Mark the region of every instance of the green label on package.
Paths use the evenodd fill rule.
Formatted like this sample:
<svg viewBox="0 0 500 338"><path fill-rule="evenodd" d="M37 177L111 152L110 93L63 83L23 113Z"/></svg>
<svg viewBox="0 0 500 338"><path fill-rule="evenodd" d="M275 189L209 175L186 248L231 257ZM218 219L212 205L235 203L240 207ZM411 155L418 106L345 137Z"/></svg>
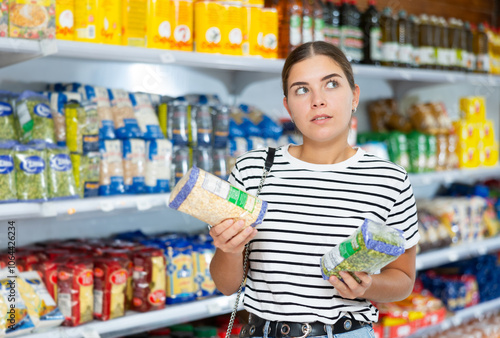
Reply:
<svg viewBox="0 0 500 338"><path fill-rule="evenodd" d="M348 241L340 243L339 248L340 255L345 259L346 259L351 256L356 252L360 250L360 246L355 236L351 241Z"/></svg>
<svg viewBox="0 0 500 338"><path fill-rule="evenodd" d="M205 176L202 186L205 190L209 191L214 194L243 209L249 212L253 212L255 207L257 203L257 199L253 196L249 196L246 192L240 190L232 186L227 182L211 174L207 173Z"/></svg>

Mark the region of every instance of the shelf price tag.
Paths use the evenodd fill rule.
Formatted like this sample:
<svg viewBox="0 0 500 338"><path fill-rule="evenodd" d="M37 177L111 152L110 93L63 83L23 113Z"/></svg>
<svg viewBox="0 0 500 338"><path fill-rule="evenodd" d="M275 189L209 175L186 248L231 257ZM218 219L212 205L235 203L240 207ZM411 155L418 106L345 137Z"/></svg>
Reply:
<svg viewBox="0 0 500 338"><path fill-rule="evenodd" d="M210 314L219 314L230 309L230 305L227 299L223 298L215 300L207 305L207 312Z"/></svg>
<svg viewBox="0 0 500 338"><path fill-rule="evenodd" d="M104 201L101 201L99 206L102 211L107 212L114 210L114 207L112 202L103 200Z"/></svg>
<svg viewBox="0 0 500 338"><path fill-rule="evenodd" d="M457 253L453 251L449 253L448 256L449 261L452 262L458 261L459 257L458 253Z"/></svg>
<svg viewBox="0 0 500 338"><path fill-rule="evenodd" d="M160 59L162 63L174 63L176 60L173 54L171 53L165 52L160 55Z"/></svg>
<svg viewBox="0 0 500 338"><path fill-rule="evenodd" d="M137 208L140 212L141 211L147 210L151 208L151 204L149 200L150 199L141 199L137 200Z"/></svg>

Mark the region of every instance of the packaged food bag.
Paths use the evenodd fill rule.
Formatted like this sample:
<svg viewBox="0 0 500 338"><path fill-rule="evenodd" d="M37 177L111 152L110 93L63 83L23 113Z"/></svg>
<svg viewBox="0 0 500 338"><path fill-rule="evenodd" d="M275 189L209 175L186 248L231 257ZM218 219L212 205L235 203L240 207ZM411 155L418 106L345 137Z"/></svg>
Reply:
<svg viewBox="0 0 500 338"><path fill-rule="evenodd" d="M47 165L45 159L45 150L35 146L23 145L18 145L14 147L14 158L16 182L17 196L19 201L24 201L37 202L46 201L48 196L47 191L47 173L46 175Z"/></svg>
<svg viewBox="0 0 500 338"><path fill-rule="evenodd" d="M68 148L49 144L46 149L48 186L48 198L53 200L70 198L74 198L78 197L71 159Z"/></svg>
<svg viewBox="0 0 500 338"><path fill-rule="evenodd" d="M98 196L99 194L100 167L101 155L98 153L89 153L85 155L77 154L74 153L70 155L72 161L75 180L78 193L81 198L94 197Z"/></svg>
<svg viewBox="0 0 500 338"><path fill-rule="evenodd" d="M124 177L125 193L140 194L145 192L145 168L146 162L145 145L145 141L141 139L128 139L122 141L123 145L123 161Z"/></svg>
<svg viewBox="0 0 500 338"><path fill-rule="evenodd" d="M35 327L35 326L29 314L25 303L20 293L21 291L17 279L9 276L19 276L19 271L15 268L5 268L0 271L0 296L5 302L8 310L0 314L1 318L0 323L5 319L6 323L5 333L7 337L29 334ZM2 326L0 325L0 333ZM0 309L3 307L1 304Z"/></svg>
<svg viewBox="0 0 500 338"><path fill-rule="evenodd" d="M169 267L166 272L166 304L174 304L192 301L195 300L196 286L194 278L193 253L191 243L183 239L178 239L165 243L165 256Z"/></svg>
<svg viewBox="0 0 500 338"><path fill-rule="evenodd" d="M67 145L71 152L75 152L81 154L85 154L99 151L99 117L97 111L98 109L97 104L89 101L84 101L80 104L76 103L71 103L66 106L66 118L67 140Z"/></svg>
<svg viewBox="0 0 500 338"><path fill-rule="evenodd" d="M348 271L359 283L359 279L353 272L365 272L371 274L376 272L386 265L398 258L405 250L405 239L401 231L367 219L365 219L364 224L342 242L324 255L321 257L321 267L323 278L326 279L333 275L340 278L339 271Z"/></svg>
<svg viewBox="0 0 500 338"><path fill-rule="evenodd" d="M150 95L145 93L129 93L130 99L133 106L136 118L142 133L144 139L150 140L153 139L159 139L164 138L163 134L160 128L159 121L154 108Z"/></svg>
<svg viewBox="0 0 500 338"><path fill-rule="evenodd" d="M21 130L20 140L24 143L27 143L32 140L42 140L49 143L55 143L55 139L54 124L48 98L44 96L31 91L24 91L18 98L16 102L16 112Z"/></svg>
<svg viewBox="0 0 500 338"><path fill-rule="evenodd" d="M65 112L66 112L66 105L70 103L74 103L81 102L81 94L72 92L52 92L49 96L51 110L54 123L55 137L58 145L66 145L66 134L67 132Z"/></svg>
<svg viewBox="0 0 500 338"><path fill-rule="evenodd" d="M145 185L146 193L165 193L170 191L171 166L172 160L172 144L169 140L163 139L153 140L147 142L146 149L146 162Z"/></svg>
<svg viewBox="0 0 500 338"><path fill-rule="evenodd" d="M82 93L82 100L91 102L96 104L99 124L99 140L104 140L113 139L116 137L115 132L115 124L113 118L108 90L106 88L87 85L76 84L67 85L70 90Z"/></svg>
<svg viewBox="0 0 500 338"><path fill-rule="evenodd" d="M115 131L116 137L121 139L134 138L142 138L142 133L135 115L128 92L120 89L109 89L108 93L110 100L112 113L114 120Z"/></svg>
<svg viewBox="0 0 500 338"><path fill-rule="evenodd" d="M0 203L4 203L13 202L17 200L17 193L15 177L14 164L14 152L13 147L18 143L15 141L0 141Z"/></svg>
<svg viewBox="0 0 500 338"><path fill-rule="evenodd" d="M15 95L7 91L0 90L0 140L19 140L17 121L16 123L14 112L13 105Z"/></svg>
<svg viewBox="0 0 500 338"><path fill-rule="evenodd" d="M119 194L123 194L125 192L124 181L124 172L122 156L122 144L121 140L108 140L104 141L100 141L100 151L101 155L100 168L100 178L99 195L104 196Z"/></svg>
<svg viewBox="0 0 500 338"><path fill-rule="evenodd" d="M222 179L193 166L174 187L171 193L169 207L183 212L214 226L229 218L242 219L246 221L246 226L250 226L254 227L262 222L267 210L267 202L238 189Z"/></svg>

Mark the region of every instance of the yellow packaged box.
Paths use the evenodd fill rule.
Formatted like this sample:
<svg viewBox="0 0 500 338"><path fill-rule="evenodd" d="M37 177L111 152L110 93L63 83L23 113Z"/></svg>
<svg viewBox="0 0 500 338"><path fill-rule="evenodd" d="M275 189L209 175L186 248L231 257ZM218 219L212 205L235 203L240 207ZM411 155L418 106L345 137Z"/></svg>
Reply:
<svg viewBox="0 0 500 338"><path fill-rule="evenodd" d="M122 5L122 45L127 46L142 47L146 47L147 25L148 4L148 0L123 0Z"/></svg>
<svg viewBox="0 0 500 338"><path fill-rule="evenodd" d="M147 47L150 48L169 49L171 44L172 34L172 20L173 16L172 9L172 2L169 0L149 0L147 19Z"/></svg>
<svg viewBox="0 0 500 338"><path fill-rule="evenodd" d="M491 145L482 147L481 151L480 160L482 165L487 166L495 166L498 164L499 156L499 145L497 141L493 141L495 142Z"/></svg>
<svg viewBox="0 0 500 338"><path fill-rule="evenodd" d="M14 38L37 39L51 39L55 38L55 0L11 0L9 3L9 36Z"/></svg>
<svg viewBox="0 0 500 338"><path fill-rule="evenodd" d="M481 163L480 160L480 149L477 147L472 147L466 148L465 144L461 144L457 149L457 153L459 161L459 168L475 168L479 167Z"/></svg>
<svg viewBox="0 0 500 338"><path fill-rule="evenodd" d="M453 122L453 125L455 129L456 134L458 138L459 145L463 143L464 144L464 148L475 147L478 145L480 132L480 124L464 121L466 120L458 120Z"/></svg>
<svg viewBox="0 0 500 338"><path fill-rule="evenodd" d="M259 34L260 32L260 22L261 8L254 6L243 6L242 11L242 27L243 31L242 54L245 56L260 56Z"/></svg>
<svg viewBox="0 0 500 338"><path fill-rule="evenodd" d="M9 18L8 15L9 15L8 6L8 0L0 0L0 37L6 37L8 34L9 25L8 27ZM1 334L1 329L0 332Z"/></svg>
<svg viewBox="0 0 500 338"><path fill-rule="evenodd" d="M122 0L99 0L98 3L97 18L96 25L98 38L99 42L114 45L121 45L122 23L121 19L122 13L121 7L122 5Z"/></svg>
<svg viewBox="0 0 500 338"><path fill-rule="evenodd" d="M261 10L260 23L261 30L262 34L261 49L261 54L264 58L268 58L275 59L278 57L278 13L277 9L269 8L265 8Z"/></svg>
<svg viewBox="0 0 500 338"><path fill-rule="evenodd" d="M74 40L74 0L56 0L56 38L59 40Z"/></svg>
<svg viewBox="0 0 500 338"><path fill-rule="evenodd" d="M98 6L98 0L74 0L74 27L75 31L74 40L84 42L100 42L96 30L97 30Z"/></svg>
<svg viewBox="0 0 500 338"><path fill-rule="evenodd" d="M201 1L195 3L195 50L196 52L211 53L222 53L222 24L223 20L222 15L224 9L222 5L216 2L208 1Z"/></svg>
<svg viewBox="0 0 500 338"><path fill-rule="evenodd" d="M483 143L484 146L491 146L495 143L495 138L494 125L492 120L487 120L483 123L479 123L479 138Z"/></svg>
<svg viewBox="0 0 500 338"><path fill-rule="evenodd" d="M193 4L193 0L185 1L173 0L171 8L172 10L173 38L171 41L170 49L185 51L193 51L193 46L194 42L193 35L193 20L194 22Z"/></svg>
<svg viewBox="0 0 500 338"><path fill-rule="evenodd" d="M460 114L461 118L466 120L470 122L484 122L486 117L485 98L481 96L471 96L469 97L462 97L460 100Z"/></svg>
<svg viewBox="0 0 500 338"><path fill-rule="evenodd" d="M240 4L221 4L222 8L222 16L223 20L222 25L222 49L221 53L228 55L236 55L240 56L243 55L242 42L243 44L243 23L241 19L242 18L243 8Z"/></svg>

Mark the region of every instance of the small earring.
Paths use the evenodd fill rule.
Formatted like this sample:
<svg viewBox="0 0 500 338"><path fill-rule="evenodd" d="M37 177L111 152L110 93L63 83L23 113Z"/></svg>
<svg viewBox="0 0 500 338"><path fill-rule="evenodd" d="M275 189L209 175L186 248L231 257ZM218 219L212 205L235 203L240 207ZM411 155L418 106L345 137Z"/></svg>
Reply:
<svg viewBox="0 0 500 338"><path fill-rule="evenodd" d="M352 114L356 113L357 107L354 107L352 110Z"/></svg>

